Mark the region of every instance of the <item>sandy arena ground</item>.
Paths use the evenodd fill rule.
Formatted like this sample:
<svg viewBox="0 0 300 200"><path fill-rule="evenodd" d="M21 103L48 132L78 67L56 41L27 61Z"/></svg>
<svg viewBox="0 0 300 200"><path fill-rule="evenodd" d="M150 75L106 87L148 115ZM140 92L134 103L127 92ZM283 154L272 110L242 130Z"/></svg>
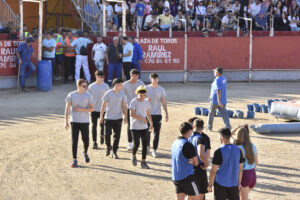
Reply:
<svg viewBox="0 0 300 200"><path fill-rule="evenodd" d="M71 151L71 133L64 129L64 100L68 92L74 90L75 86L71 84L55 86L52 91L46 93L30 89L30 93L18 93L14 90L0 90L0 200L23 200L48 199L79 200L83 199L92 200L126 200L169 200L174 199L174 188L171 178L171 170L170 149L172 142L179 136L178 125L194 115L194 106L208 106L208 97L211 85L207 83L184 84L163 84L168 94L168 104L170 116L170 122L163 124L159 150L159 158L147 157L151 170L141 170L140 165L133 167L130 161L130 153L126 152L127 143L126 126L123 126L119 153L120 160L115 160L110 157L105 157L105 150L103 145L99 150L88 149L91 160L90 164L85 164L81 153L83 148L82 141L79 140L78 156L80 168L76 169L69 168L72 160ZM256 144L259 154L259 166L257 170L258 179L256 187L250 195L250 200L277 200L300 199L300 158L299 154L300 134L266 135L261 135L251 132L252 141ZM246 103L266 103L267 99L274 98L287 99L291 100L300 98L300 83L228 83L228 108L233 110L238 109L246 110ZM233 127L243 123L255 124L283 122L268 114L257 113L254 120L240 119L230 119ZM224 125L221 118L216 118L214 132L208 132L212 142L212 153L220 146L216 130ZM213 200L212 192L206 196L208 200ZM139 151L138 159L142 158ZM206 121L206 117L201 117Z"/></svg>

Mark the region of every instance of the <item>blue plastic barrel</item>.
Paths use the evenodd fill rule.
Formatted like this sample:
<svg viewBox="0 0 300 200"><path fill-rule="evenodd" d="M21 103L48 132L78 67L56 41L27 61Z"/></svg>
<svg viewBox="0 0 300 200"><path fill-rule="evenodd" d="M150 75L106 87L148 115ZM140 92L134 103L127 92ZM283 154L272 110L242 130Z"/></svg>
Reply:
<svg viewBox="0 0 300 200"><path fill-rule="evenodd" d="M47 60L42 60L38 62L37 67L37 86L38 90L43 91L48 91L52 89L52 66L51 61Z"/></svg>
<svg viewBox="0 0 300 200"><path fill-rule="evenodd" d="M247 104L247 110L250 111L254 111L254 107L253 104Z"/></svg>
<svg viewBox="0 0 300 200"><path fill-rule="evenodd" d="M260 105L263 113L268 113L268 106L263 104Z"/></svg>
<svg viewBox="0 0 300 200"><path fill-rule="evenodd" d="M233 117L234 116L236 118L242 119L244 116L244 112L240 110L235 110L234 113ZM252 112L253 112L253 111L252 110Z"/></svg>
<svg viewBox="0 0 300 200"><path fill-rule="evenodd" d="M271 105L273 101L274 103L274 100L273 99L269 99L268 101L267 99L267 103L270 108Z"/></svg>
<svg viewBox="0 0 300 200"><path fill-rule="evenodd" d="M256 113L252 111L248 111L247 114L247 118L249 119L253 119L255 114Z"/></svg>
<svg viewBox="0 0 300 200"><path fill-rule="evenodd" d="M230 119L231 117L232 119L233 115L234 112L230 110L227 110L227 114Z"/></svg>
<svg viewBox="0 0 300 200"><path fill-rule="evenodd" d="M200 107L195 107L195 115L201 115L201 112Z"/></svg>
<svg viewBox="0 0 300 200"><path fill-rule="evenodd" d="M203 115L204 116L208 116L209 111L207 110L209 109L204 108L200 108L202 116Z"/></svg>
<svg viewBox="0 0 300 200"><path fill-rule="evenodd" d="M255 112L261 112L261 106L258 104L254 103L253 105L255 109Z"/></svg>

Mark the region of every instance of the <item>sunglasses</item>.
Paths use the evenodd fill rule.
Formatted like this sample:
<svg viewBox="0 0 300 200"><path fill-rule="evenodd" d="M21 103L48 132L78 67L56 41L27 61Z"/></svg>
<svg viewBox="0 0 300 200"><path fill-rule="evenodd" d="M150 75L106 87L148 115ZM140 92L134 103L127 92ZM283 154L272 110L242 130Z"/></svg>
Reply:
<svg viewBox="0 0 300 200"><path fill-rule="evenodd" d="M83 85L80 87L87 88L87 85Z"/></svg>

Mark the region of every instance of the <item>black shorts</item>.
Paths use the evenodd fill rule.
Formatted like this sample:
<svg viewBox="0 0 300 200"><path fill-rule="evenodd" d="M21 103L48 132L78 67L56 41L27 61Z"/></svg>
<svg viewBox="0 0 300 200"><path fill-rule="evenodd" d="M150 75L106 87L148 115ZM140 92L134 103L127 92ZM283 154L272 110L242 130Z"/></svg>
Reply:
<svg viewBox="0 0 300 200"><path fill-rule="evenodd" d="M208 193L207 186L208 188L208 180L206 168L204 171L200 166L198 166L194 168L194 172L196 179L197 182L199 186L199 192L202 194Z"/></svg>
<svg viewBox="0 0 300 200"><path fill-rule="evenodd" d="M199 187L194 175L191 175L186 178L182 180L178 181L173 181L173 182L175 185L176 190L176 194L183 193L184 193L189 196L193 196L201 194L199 192Z"/></svg>
<svg viewBox="0 0 300 200"><path fill-rule="evenodd" d="M239 200L239 191L237 186L235 187L225 187L220 185L216 182L214 182L214 194L215 200L228 200L226 199L233 200Z"/></svg>
<svg viewBox="0 0 300 200"><path fill-rule="evenodd" d="M64 55L62 54L56 54L55 57L56 60L56 64L62 64L63 63Z"/></svg>

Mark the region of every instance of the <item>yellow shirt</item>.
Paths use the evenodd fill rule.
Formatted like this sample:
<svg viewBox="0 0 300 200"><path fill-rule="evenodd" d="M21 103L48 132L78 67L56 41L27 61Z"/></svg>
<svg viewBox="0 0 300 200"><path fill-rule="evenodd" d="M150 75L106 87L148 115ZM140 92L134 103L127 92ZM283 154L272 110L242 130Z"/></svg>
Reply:
<svg viewBox="0 0 300 200"><path fill-rule="evenodd" d="M169 22L174 23L174 19L172 15L167 16L164 14L162 14L158 16L158 20L160 20L160 25L164 25L169 24L171 23Z"/></svg>

